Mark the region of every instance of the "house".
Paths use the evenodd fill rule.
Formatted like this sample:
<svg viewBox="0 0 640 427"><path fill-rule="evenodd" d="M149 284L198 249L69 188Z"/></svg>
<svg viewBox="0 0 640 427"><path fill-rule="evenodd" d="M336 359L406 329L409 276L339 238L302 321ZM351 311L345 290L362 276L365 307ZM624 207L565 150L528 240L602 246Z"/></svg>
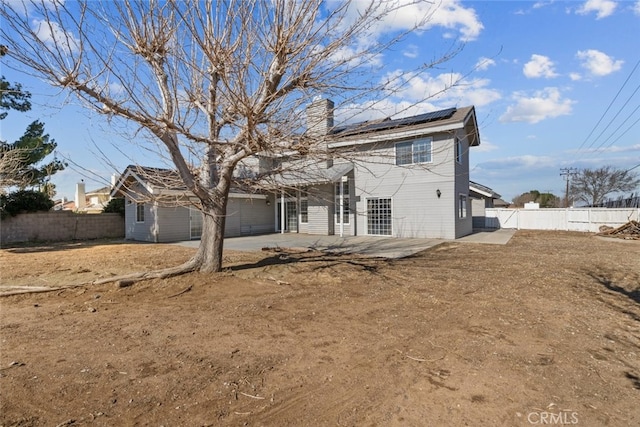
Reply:
<svg viewBox="0 0 640 427"><path fill-rule="evenodd" d="M85 191L85 182L82 180L76 184L75 196L73 201L69 201L65 198L58 200L54 206L53 210L58 211L62 210L73 211L79 213L101 213L111 198L110 194L112 188L109 186L102 187L95 190Z"/></svg>
<svg viewBox="0 0 640 427"><path fill-rule="evenodd" d="M486 222L485 213L485 209L497 207L507 207L509 204L501 199L501 195L497 193L492 189L486 186L480 184L473 181L469 181L469 195L471 202L473 217L473 227L479 229L484 228Z"/></svg>
<svg viewBox="0 0 640 427"><path fill-rule="evenodd" d="M195 239L200 238L202 231L202 214L197 208L198 200L188 193L181 181L177 172L172 170L129 165L125 170L116 183L111 193L112 197L125 197L125 238L131 240L154 242L166 242ZM225 236L229 237L269 232L273 232L275 212L272 206L273 196L236 191L230 192L227 210Z"/></svg>
<svg viewBox="0 0 640 427"><path fill-rule="evenodd" d="M246 176L255 176L263 190L259 195L231 191L225 237L268 232L291 232L326 235L354 236L358 235L454 239L470 234L473 230L469 186L469 148L480 145L480 140L474 107L452 108L404 118L362 123L339 127L333 125L333 103L326 99L317 99L307 109L307 134L324 144L325 158L312 157L303 152L260 153L244 162L241 169ZM171 184L177 177L174 172L134 166L128 166L112 193L126 196L126 237L135 240L158 241L182 240L199 237L198 223L201 214L194 208L183 207L191 199L180 183ZM267 176L270 170L283 171L278 176ZM183 205L167 203L169 197Z"/></svg>

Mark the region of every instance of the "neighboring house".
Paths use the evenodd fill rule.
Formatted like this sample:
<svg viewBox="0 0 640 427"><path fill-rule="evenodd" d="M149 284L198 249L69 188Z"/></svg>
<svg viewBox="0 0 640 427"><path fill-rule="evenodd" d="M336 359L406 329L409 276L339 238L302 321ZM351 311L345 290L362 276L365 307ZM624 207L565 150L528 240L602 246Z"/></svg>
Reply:
<svg viewBox="0 0 640 427"><path fill-rule="evenodd" d="M260 154L246 160L240 168L242 175L260 177L270 170L278 169L285 171L271 180L263 179L260 187L268 189L262 194L231 193L225 237L270 232L295 232L312 234L353 236L359 235L454 239L470 234L472 229L469 177L469 149L480 144L479 135L474 107L453 108L400 119L356 124L337 128L333 126L333 103L325 98L313 102L307 109L308 134L325 143L328 154L325 160L311 159L299 153ZM199 234L193 225L201 213L182 207L171 207L160 197L169 195L182 202L190 200L182 186L167 184L176 177L175 172L165 170L166 179L152 179L149 168L128 166L112 193L126 196L126 237L137 240L164 241L198 238ZM144 194L147 199L136 199L136 194Z"/></svg>
<svg viewBox="0 0 640 427"><path fill-rule="evenodd" d="M507 207L509 204L502 200L500 194L496 193L493 189L472 181L469 181L469 198L470 196L473 215L473 227L479 229L485 227L485 209L497 207Z"/></svg>
<svg viewBox="0 0 640 427"><path fill-rule="evenodd" d="M85 190L85 183L82 181L76 184L75 201L75 212L80 213L101 213L104 208L108 203L110 199L111 187L104 187L87 192Z"/></svg>
<svg viewBox="0 0 640 427"><path fill-rule="evenodd" d="M85 185L84 180L76 184L75 196L73 201L67 201L66 198L56 201L53 210L57 211L62 210L73 211L79 213L101 213L111 198L111 187L106 186L92 191L85 191Z"/></svg>

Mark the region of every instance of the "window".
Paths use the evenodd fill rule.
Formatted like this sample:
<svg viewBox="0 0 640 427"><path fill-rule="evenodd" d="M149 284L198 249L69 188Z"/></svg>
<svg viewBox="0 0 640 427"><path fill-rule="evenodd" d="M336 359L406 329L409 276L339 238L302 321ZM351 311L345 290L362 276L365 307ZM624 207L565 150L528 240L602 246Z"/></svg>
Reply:
<svg viewBox="0 0 640 427"><path fill-rule="evenodd" d="M387 198L383 199L379 198L369 198L367 201L367 235L392 235L392 220L391 199Z"/></svg>
<svg viewBox="0 0 640 427"><path fill-rule="evenodd" d="M136 203L136 222L144 222L145 220L145 204L143 203Z"/></svg>
<svg viewBox="0 0 640 427"><path fill-rule="evenodd" d="M463 219L467 217L467 196L465 195L460 195L459 198L459 219Z"/></svg>
<svg viewBox="0 0 640 427"><path fill-rule="evenodd" d="M342 223L349 224L349 215L350 197L349 180L342 183L344 194L342 198L343 206L343 213L342 222L340 216L340 193L341 183L336 183L335 186L335 204L334 202L336 223L338 224Z"/></svg>
<svg viewBox="0 0 640 427"><path fill-rule="evenodd" d="M462 143L456 136L455 141L455 147L456 161L461 164L463 161L463 148Z"/></svg>
<svg viewBox="0 0 640 427"><path fill-rule="evenodd" d="M308 223L308 189L309 188L305 187L300 190L300 222L303 223Z"/></svg>
<svg viewBox="0 0 640 427"><path fill-rule="evenodd" d="M401 165L431 162L432 152L432 138L423 138L418 140L399 143L395 145L396 153L396 165Z"/></svg>
<svg viewBox="0 0 640 427"><path fill-rule="evenodd" d="M308 223L308 200L303 198L300 202L300 222L303 223Z"/></svg>

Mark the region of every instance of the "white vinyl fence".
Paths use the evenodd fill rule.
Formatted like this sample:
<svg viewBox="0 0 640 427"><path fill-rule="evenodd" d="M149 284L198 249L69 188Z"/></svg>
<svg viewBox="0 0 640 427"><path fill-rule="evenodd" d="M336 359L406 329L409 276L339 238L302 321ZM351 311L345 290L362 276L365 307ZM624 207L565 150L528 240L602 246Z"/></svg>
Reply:
<svg viewBox="0 0 640 427"><path fill-rule="evenodd" d="M589 232L600 232L599 228L603 225L616 228L632 220L640 221L640 208L584 208L540 209L509 209L487 208L485 212L485 228L529 229L536 230L559 230Z"/></svg>

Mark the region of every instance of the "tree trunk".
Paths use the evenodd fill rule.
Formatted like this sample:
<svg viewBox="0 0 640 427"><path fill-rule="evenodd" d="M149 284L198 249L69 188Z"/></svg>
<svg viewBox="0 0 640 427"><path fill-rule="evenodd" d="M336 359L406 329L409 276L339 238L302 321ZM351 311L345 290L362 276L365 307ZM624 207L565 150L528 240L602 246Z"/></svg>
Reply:
<svg viewBox="0 0 640 427"><path fill-rule="evenodd" d="M227 197L225 195L223 204L216 201L210 208L203 208L203 226L201 239L198 251L194 257L195 269L204 272L219 272L222 268L222 260L226 214Z"/></svg>
<svg viewBox="0 0 640 427"><path fill-rule="evenodd" d="M223 249L228 200L233 167L223 167L218 172L215 189L210 197L203 201L201 197L203 220L203 226L200 244L197 253L191 261L195 270L203 272L218 272L222 270Z"/></svg>

